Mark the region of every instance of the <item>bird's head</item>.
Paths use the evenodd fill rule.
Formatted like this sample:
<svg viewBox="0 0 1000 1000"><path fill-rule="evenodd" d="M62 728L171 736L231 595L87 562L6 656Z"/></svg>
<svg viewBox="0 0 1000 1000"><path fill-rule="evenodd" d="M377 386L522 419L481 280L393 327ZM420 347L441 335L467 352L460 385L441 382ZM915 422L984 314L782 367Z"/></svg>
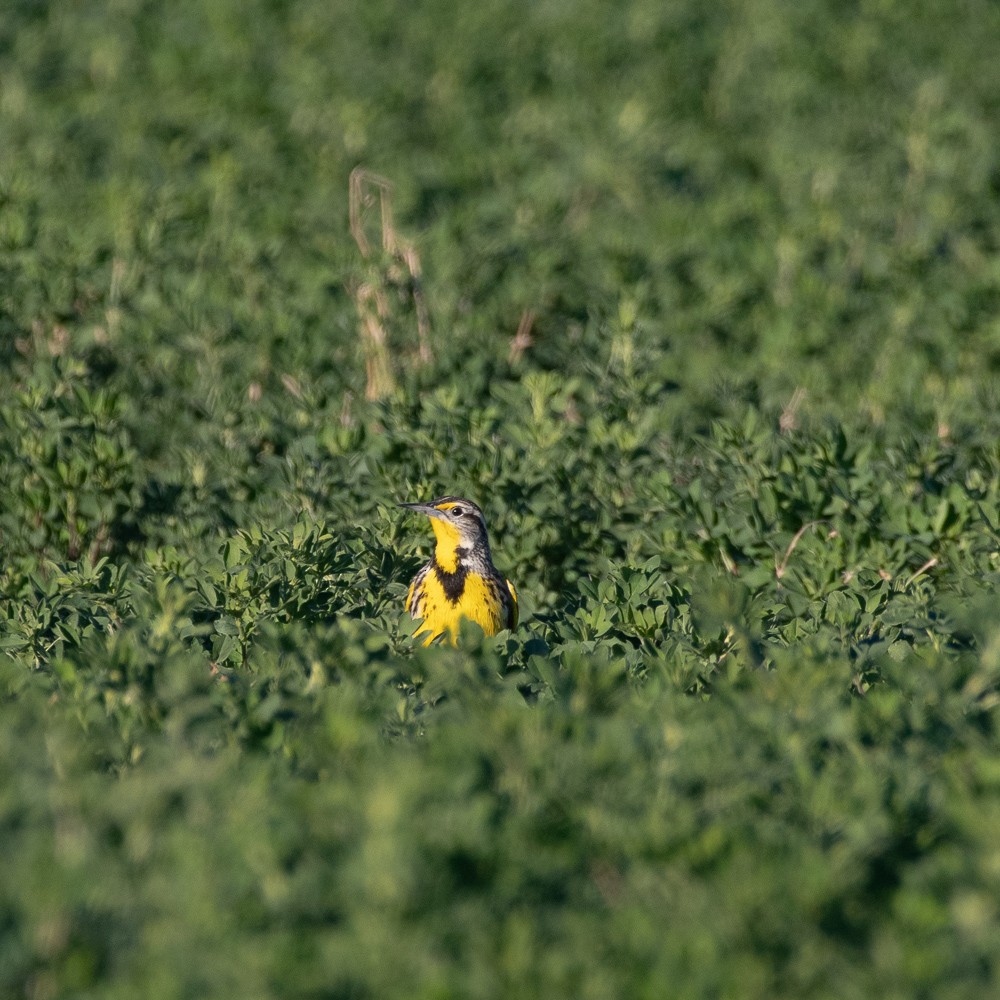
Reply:
<svg viewBox="0 0 1000 1000"><path fill-rule="evenodd" d="M481 509L474 503L461 497L447 496L425 503L404 503L399 506L424 514L429 517L436 537L436 554L439 562L449 562L460 559L475 551L489 551L488 536L485 522Z"/></svg>

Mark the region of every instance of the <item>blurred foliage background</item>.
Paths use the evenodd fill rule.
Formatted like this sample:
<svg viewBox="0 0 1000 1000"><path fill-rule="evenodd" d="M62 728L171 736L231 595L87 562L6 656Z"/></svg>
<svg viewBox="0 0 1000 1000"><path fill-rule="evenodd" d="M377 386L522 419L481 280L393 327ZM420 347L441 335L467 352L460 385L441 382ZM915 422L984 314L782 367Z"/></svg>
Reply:
<svg viewBox="0 0 1000 1000"><path fill-rule="evenodd" d="M1000 752L997 747L1000 442L1000 8L989 0L653 2L323 3L318 0L6 2L0 25L0 824L0 995L15 997L574 997L985 997L1000 989ZM400 605L430 534L393 505L444 493L468 494L485 508L499 566L519 585L522 625L488 640L470 630L459 648L415 649ZM350 227L349 176L357 166L389 180L394 238L380 250L378 205L364 203L365 255ZM427 311L428 351L418 350L418 304ZM373 350L387 371L373 392Z"/></svg>

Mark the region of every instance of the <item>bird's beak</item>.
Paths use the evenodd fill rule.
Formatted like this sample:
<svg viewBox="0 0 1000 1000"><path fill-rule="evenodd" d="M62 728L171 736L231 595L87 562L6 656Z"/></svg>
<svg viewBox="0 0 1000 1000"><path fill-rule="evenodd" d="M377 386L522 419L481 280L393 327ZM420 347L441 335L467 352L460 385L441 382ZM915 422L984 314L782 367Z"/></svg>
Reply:
<svg viewBox="0 0 1000 1000"><path fill-rule="evenodd" d="M399 503L399 507L412 510L430 517L442 518L442 513L429 504L423 503Z"/></svg>

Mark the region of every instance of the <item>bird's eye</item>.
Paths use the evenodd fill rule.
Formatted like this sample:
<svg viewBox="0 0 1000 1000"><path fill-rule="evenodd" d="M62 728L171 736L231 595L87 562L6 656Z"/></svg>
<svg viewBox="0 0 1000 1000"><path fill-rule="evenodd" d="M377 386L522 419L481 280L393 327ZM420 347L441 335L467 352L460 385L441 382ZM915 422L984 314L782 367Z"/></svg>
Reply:
<svg viewBox="0 0 1000 1000"><path fill-rule="evenodd" d="M462 517L465 513L464 508L460 507L453 507L451 511L452 515L456 517Z"/></svg>

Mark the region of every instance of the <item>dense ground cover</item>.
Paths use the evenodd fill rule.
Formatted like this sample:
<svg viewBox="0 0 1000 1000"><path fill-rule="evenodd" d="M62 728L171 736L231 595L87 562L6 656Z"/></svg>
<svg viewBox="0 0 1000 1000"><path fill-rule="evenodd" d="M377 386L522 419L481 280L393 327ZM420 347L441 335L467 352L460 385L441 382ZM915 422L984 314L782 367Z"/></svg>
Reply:
<svg viewBox="0 0 1000 1000"><path fill-rule="evenodd" d="M22 997L984 997L1000 989L1000 751L997 746L1000 447L996 376L1000 363L1000 9L983 0L953 11L938 3L515 3L40 3L12 0L0 21L0 825L0 995ZM514 633L464 635L460 648L414 648L400 602L428 547L427 529L394 504L448 492L476 498L491 524L497 565L519 585L523 621ZM419 254L432 357L420 360L413 290L398 259L361 254L348 225L348 176L359 165L392 179L396 230ZM372 286L384 292L393 388L371 400L357 306Z"/></svg>

